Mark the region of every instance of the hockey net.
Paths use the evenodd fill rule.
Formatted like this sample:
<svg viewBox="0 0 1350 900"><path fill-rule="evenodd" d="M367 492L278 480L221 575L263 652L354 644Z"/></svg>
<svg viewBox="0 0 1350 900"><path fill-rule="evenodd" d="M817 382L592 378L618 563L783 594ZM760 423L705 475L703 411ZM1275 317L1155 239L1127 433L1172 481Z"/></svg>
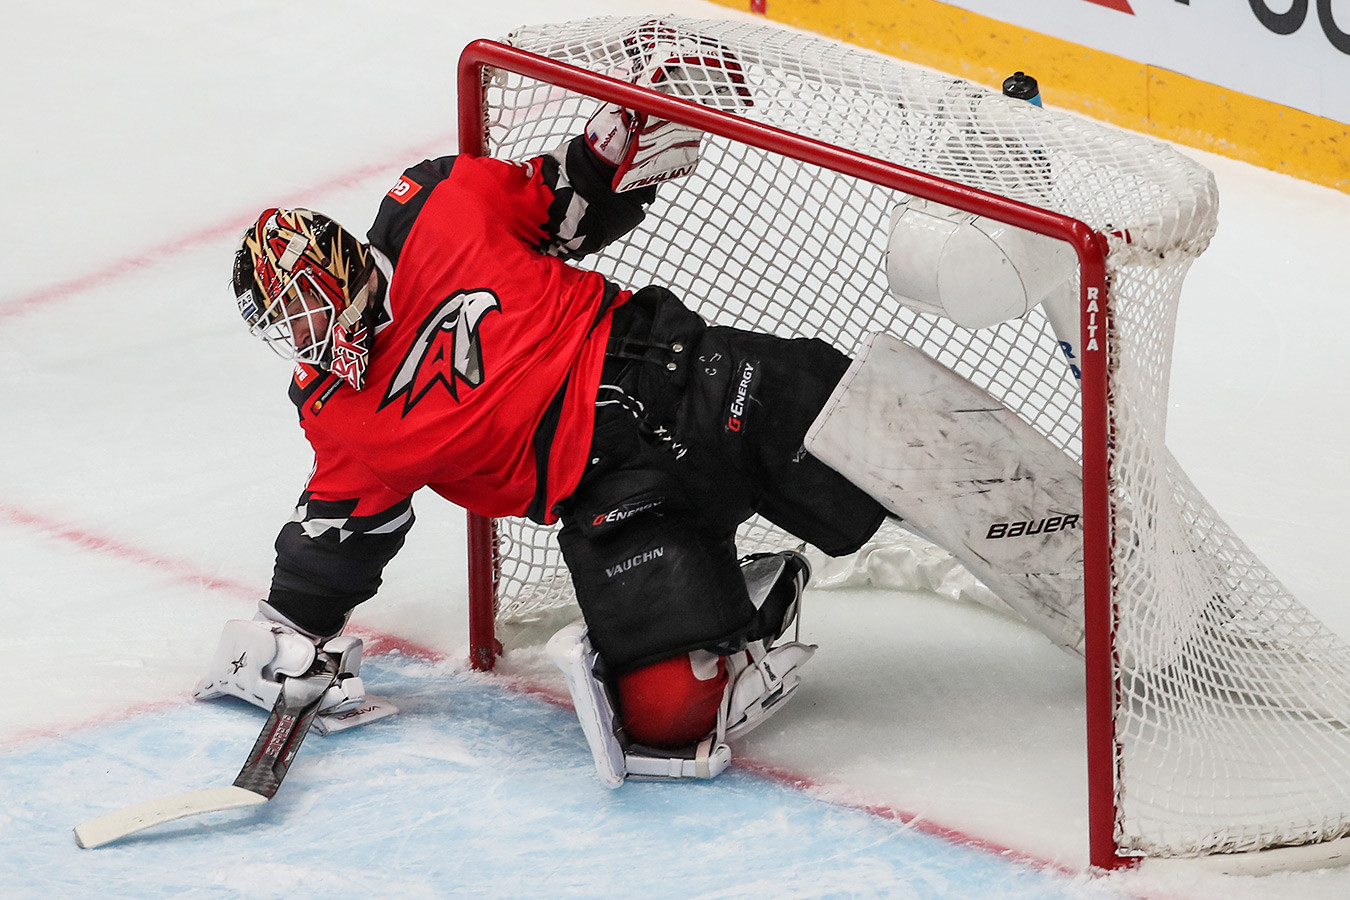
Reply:
<svg viewBox="0 0 1350 900"><path fill-rule="evenodd" d="M1183 277L1216 228L1217 192L1209 171L1164 145L830 41L761 24L664 17L658 26L641 18L599 19L521 29L502 42L512 48L627 82L633 73L635 37L717 45L738 60L753 102L730 110L734 115L1080 221L1104 238L1108 294L1103 307L1107 496L1083 515L1107 523L1100 553L1109 558L1110 643L1104 673L1111 711L1094 779L1106 778L1110 809L1093 808L1114 858L1208 855L1332 841L1350 832L1350 648L1305 610L1220 519L1186 477L1163 443L1174 325ZM621 244L586 262L622 285L668 285L708 320L787 335L818 335L849 351L870 331L896 334L991 393L1076 459L1083 460L1086 396L1040 309L990 329L970 330L899 305L887 292L884 268L888 218L899 196L892 186L709 133L695 174L663 186L647 222ZM483 101L461 81L461 135L481 122L484 153L514 160L549 151L581 129L597 102L550 79L496 64L473 72ZM549 531L519 520L495 520L472 551L498 627L552 621L572 602L569 581ZM754 520L742 531L742 551L796 543ZM1082 622L1082 597L1065 600L1067 614ZM881 532L877 541L901 540L900 532ZM1094 864L1114 864L1096 850Z"/></svg>

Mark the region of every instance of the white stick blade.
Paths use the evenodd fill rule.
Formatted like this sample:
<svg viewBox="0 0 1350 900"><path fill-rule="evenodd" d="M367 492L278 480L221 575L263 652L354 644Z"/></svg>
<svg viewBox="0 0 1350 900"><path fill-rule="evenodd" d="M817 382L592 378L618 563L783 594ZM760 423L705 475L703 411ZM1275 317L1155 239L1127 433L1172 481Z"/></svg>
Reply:
<svg viewBox="0 0 1350 900"><path fill-rule="evenodd" d="M74 828L75 840L80 848L92 849L162 823L200 814L255 806L266 802L268 798L260 794L234 786L168 796L131 806L87 821Z"/></svg>

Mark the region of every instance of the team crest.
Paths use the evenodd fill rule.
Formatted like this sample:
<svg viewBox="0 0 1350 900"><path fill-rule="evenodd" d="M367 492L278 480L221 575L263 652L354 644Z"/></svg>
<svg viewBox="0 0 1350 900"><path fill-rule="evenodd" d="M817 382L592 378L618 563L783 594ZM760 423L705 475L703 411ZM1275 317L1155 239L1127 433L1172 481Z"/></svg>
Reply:
<svg viewBox="0 0 1350 900"><path fill-rule="evenodd" d="M500 308L497 296L488 289L457 292L441 302L422 323L407 353L397 369L380 404L380 410L402 397L404 417L438 383L458 401L460 383L473 389L483 382L484 370L478 327L485 314Z"/></svg>

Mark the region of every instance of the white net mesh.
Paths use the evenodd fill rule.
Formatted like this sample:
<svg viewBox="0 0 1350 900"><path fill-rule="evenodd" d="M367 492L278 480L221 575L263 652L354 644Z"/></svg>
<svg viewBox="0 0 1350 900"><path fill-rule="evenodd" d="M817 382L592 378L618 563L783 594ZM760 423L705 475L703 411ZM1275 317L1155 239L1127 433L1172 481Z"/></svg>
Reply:
<svg viewBox="0 0 1350 900"><path fill-rule="evenodd" d="M1335 838L1350 832L1350 648L1311 617L1224 525L1182 473L1164 445L1171 346L1181 280L1216 228L1217 192L1207 170L1161 144L839 44L762 25L666 17L658 32L642 19L602 19L521 29L508 40L519 48L617 78L630 78L635 29L660 40L714 41L740 61L754 103L738 115L1080 219L1109 238L1112 575L1117 627L1117 842L1124 852L1164 856L1247 850ZM666 284L709 320L783 334L820 336L849 351L870 330L899 335L999 398L1076 459L1082 456L1079 388L1040 310L990 329L972 331L901 306L887 295L883 266L888 216L898 196L888 188L709 135L697 173L662 187L651 216L629 239L586 263L623 285ZM485 114L491 155L519 159L550 150L579 131L596 103L555 86L499 71L491 73ZM543 618L570 601L570 584L549 532L518 521L500 520L498 600L501 621ZM745 528L743 550L796 543L754 521ZM697 67L684 66L681 77L699 78Z"/></svg>

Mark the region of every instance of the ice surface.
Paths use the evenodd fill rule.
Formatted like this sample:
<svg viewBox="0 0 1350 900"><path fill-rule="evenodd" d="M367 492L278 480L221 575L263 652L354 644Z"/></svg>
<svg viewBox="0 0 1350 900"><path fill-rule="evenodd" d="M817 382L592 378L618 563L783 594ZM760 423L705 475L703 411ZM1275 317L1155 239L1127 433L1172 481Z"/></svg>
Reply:
<svg viewBox="0 0 1350 900"><path fill-rule="evenodd" d="M356 625L403 653L371 656L372 688L395 697L404 714L333 738L310 737L278 798L260 811L171 827L101 851L77 851L68 831L79 820L157 795L229 784L262 722L262 713L232 702L192 705L186 696L226 617L249 617L271 574L272 541L308 474L309 458L284 391L289 368L246 337L225 288L233 237L264 205L306 204L361 228L405 165L454 150L454 64L463 43L523 24L638 9L720 17L734 14L700 1L448 4L420 0L190 4L56 0L7 10L7 50L0 58L6 140L0 146L0 597L0 784L0 884L6 897L292 896L341 889L363 896L604 896L620 888L654 896L1151 897L1317 899L1350 896L1348 872L1240 879L1184 874L1074 877L1086 858L1081 665L994 612L934 596L861 590L812 593L804 610L804 637L822 646L794 703L739 748L735 774L707 785L598 787L574 719L537 695L558 696L560 683L537 650L509 654L495 677L467 674L462 514L434 496L418 497L419 522L377 599L359 610ZM1350 634L1341 554L1350 532L1341 508L1350 486L1350 381L1341 342L1350 322L1340 265L1350 240L1350 197L1206 155L1222 194L1220 234L1188 278L1176 348L1168 442L1198 486L1267 564L1337 632ZM1033 871L932 836L951 832L1044 863Z"/></svg>

